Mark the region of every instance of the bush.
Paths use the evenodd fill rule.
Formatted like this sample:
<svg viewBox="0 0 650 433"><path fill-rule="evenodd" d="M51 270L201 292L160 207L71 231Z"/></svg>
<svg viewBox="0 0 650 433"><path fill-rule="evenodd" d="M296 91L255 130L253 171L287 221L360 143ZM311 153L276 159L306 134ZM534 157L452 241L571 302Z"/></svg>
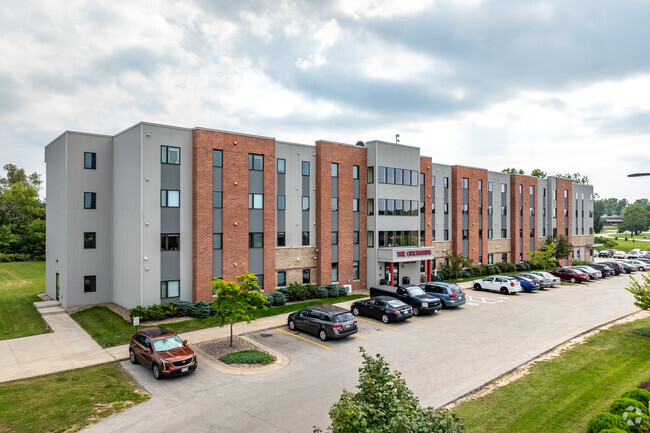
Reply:
<svg viewBox="0 0 650 433"><path fill-rule="evenodd" d="M132 318L136 317L140 317L141 320L149 320L146 318L147 312L147 311L145 307L139 306L137 306L129 310L130 317Z"/></svg>
<svg viewBox="0 0 650 433"><path fill-rule="evenodd" d="M303 286L305 288L307 299L314 299L318 297L318 289L315 285L310 283Z"/></svg>
<svg viewBox="0 0 650 433"><path fill-rule="evenodd" d="M347 296L348 292L348 291L347 287L341 286L339 286L338 289L338 296Z"/></svg>
<svg viewBox="0 0 650 433"><path fill-rule="evenodd" d="M600 413L592 418L587 425L586 433L598 433L605 429L617 428L627 432L627 427L621 416L616 415L609 413Z"/></svg>
<svg viewBox="0 0 650 433"><path fill-rule="evenodd" d="M470 268L475 276L481 276L485 275L485 267L481 265L477 266L474 266Z"/></svg>
<svg viewBox="0 0 650 433"><path fill-rule="evenodd" d="M168 302L161 305L165 316L164 318L177 316L178 312L178 310L174 302Z"/></svg>
<svg viewBox="0 0 650 433"><path fill-rule="evenodd" d="M466 267L461 270L461 273L466 272L464 273L469 274L469 277L477 276L474 273L473 269L470 267Z"/></svg>
<svg viewBox="0 0 650 433"><path fill-rule="evenodd" d="M470 271L461 271L459 276L460 278L461 279L470 278L474 276Z"/></svg>
<svg viewBox="0 0 650 433"><path fill-rule="evenodd" d="M328 297L332 298L340 296L339 295L339 291L337 286L329 286L328 289Z"/></svg>
<svg viewBox="0 0 650 433"><path fill-rule="evenodd" d="M285 296L285 294L279 290L277 290L271 294L273 301L273 305L276 306L283 305L285 304L287 300L287 296Z"/></svg>
<svg viewBox="0 0 650 433"><path fill-rule="evenodd" d="M499 269L499 273L512 272L514 272L516 269L514 264L509 262L500 262L496 263L496 265Z"/></svg>
<svg viewBox="0 0 650 433"><path fill-rule="evenodd" d="M618 415L622 415L626 411L630 411L638 408L646 413L648 410L646 406L637 400L629 398L619 398L610 405L609 412Z"/></svg>
<svg viewBox="0 0 650 433"><path fill-rule="evenodd" d="M601 430L600 433L627 433L627 430L622 430L618 428L609 428L607 429Z"/></svg>
<svg viewBox="0 0 650 433"><path fill-rule="evenodd" d="M289 291L287 287L280 287L282 288L278 288L277 291L278 292L282 293L285 297L287 299L289 299Z"/></svg>
<svg viewBox="0 0 650 433"><path fill-rule="evenodd" d="M177 314L179 316L190 316L191 314L191 310L193 305L191 302L187 301L179 301L174 304L176 304Z"/></svg>
<svg viewBox="0 0 650 433"><path fill-rule="evenodd" d="M639 433L643 432L650 431L650 417L644 413L640 410L631 413L629 412L625 412L622 417L624 421L628 426L627 428L629 432L635 433Z"/></svg>
<svg viewBox="0 0 650 433"><path fill-rule="evenodd" d="M329 297L329 293L327 288L323 286L321 286L317 288L317 294L318 298L323 299L327 298Z"/></svg>
<svg viewBox="0 0 650 433"><path fill-rule="evenodd" d="M443 281L443 278L440 272L436 274L432 274L431 277L430 281Z"/></svg>
<svg viewBox="0 0 650 433"><path fill-rule="evenodd" d="M573 266L589 265L592 262L586 261L582 261L576 260L572 262Z"/></svg>
<svg viewBox="0 0 650 433"><path fill-rule="evenodd" d="M288 290L289 300L292 301L304 301L307 297L306 289L300 284L294 282L289 286Z"/></svg>
<svg viewBox="0 0 650 433"><path fill-rule="evenodd" d="M191 316L197 318L208 318L211 314L212 306L204 301L197 301L192 307L191 312Z"/></svg>
<svg viewBox="0 0 650 433"><path fill-rule="evenodd" d="M530 270L530 265L529 265L526 263L520 263L515 265L515 270L519 272L528 271Z"/></svg>

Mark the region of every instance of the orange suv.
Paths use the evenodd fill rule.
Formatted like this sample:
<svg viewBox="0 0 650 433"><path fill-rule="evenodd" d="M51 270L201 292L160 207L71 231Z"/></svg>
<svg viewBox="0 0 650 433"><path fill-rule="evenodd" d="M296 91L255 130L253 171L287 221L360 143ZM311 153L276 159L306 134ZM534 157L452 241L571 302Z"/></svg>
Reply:
<svg viewBox="0 0 650 433"><path fill-rule="evenodd" d="M153 374L154 378L158 380L164 377L186 374L195 371L198 365L197 358L192 349L187 346L187 340L183 341L174 333L166 329L157 327L152 327L139 330L132 336L129 346L130 363L134 364L141 363L151 369Z"/></svg>

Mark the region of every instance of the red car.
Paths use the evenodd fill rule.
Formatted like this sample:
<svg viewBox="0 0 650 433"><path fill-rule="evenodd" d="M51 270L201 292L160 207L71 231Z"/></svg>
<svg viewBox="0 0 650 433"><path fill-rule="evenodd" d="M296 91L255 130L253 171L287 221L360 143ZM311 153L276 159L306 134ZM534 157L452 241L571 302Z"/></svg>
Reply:
<svg viewBox="0 0 650 433"><path fill-rule="evenodd" d="M174 333L166 329L157 327L152 327L139 330L132 336L129 346L129 350L130 362L134 364L141 363L152 370L154 378L158 380L164 377L187 374L195 371L198 365L197 358L193 350L187 346L187 340L183 341Z"/></svg>
<svg viewBox="0 0 650 433"><path fill-rule="evenodd" d="M549 272L553 275L560 278L562 280L569 281L572 283L578 282L589 281L589 276L584 272L573 269L561 268L551 272Z"/></svg>

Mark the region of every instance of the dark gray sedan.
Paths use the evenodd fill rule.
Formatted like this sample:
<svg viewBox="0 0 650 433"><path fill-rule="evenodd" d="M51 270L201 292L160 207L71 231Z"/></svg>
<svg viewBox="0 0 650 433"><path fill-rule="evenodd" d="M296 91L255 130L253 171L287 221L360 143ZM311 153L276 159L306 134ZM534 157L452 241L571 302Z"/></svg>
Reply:
<svg viewBox="0 0 650 433"><path fill-rule="evenodd" d="M399 321L408 319L413 317L413 313L412 308L400 300L387 296L378 296L373 298L360 300L354 302L351 307L351 312L356 316L361 315L378 319L385 323L393 321Z"/></svg>
<svg viewBox="0 0 650 433"><path fill-rule="evenodd" d="M429 282L427 283L419 284L419 287L428 293L432 294L441 299L443 308L456 307L464 305L466 302L465 294L458 284L441 282Z"/></svg>

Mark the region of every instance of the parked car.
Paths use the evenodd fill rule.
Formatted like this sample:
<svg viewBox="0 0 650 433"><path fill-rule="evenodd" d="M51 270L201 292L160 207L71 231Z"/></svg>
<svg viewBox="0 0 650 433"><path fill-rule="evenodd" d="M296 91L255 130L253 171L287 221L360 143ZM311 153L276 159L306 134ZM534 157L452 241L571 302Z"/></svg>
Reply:
<svg viewBox="0 0 650 433"><path fill-rule="evenodd" d="M631 249L627 254L627 258L630 259L635 259L643 256L643 254L641 251L641 249Z"/></svg>
<svg viewBox="0 0 650 433"><path fill-rule="evenodd" d="M602 273L598 270L595 269L588 266L581 265L579 266L572 266L571 268L579 270L587 274L591 280L596 280L594 279L602 278Z"/></svg>
<svg viewBox="0 0 650 433"><path fill-rule="evenodd" d="M503 294L507 294L521 292L522 288L520 282L515 278L507 276L489 276L482 279L475 280L473 286L475 290L483 290L498 291Z"/></svg>
<svg viewBox="0 0 650 433"><path fill-rule="evenodd" d="M631 273L636 271L637 270L636 266L629 264L625 262L621 262L620 265L626 273L630 274Z"/></svg>
<svg viewBox="0 0 650 433"><path fill-rule="evenodd" d="M598 257L604 258L608 258L612 257L612 253L610 251L606 250L605 251L601 251L598 253Z"/></svg>
<svg viewBox="0 0 650 433"><path fill-rule="evenodd" d="M591 263L590 262L589 267L593 268L601 272L603 278L613 275L615 275L614 270L608 266L602 263Z"/></svg>
<svg viewBox="0 0 650 433"><path fill-rule="evenodd" d="M524 277L520 274L516 274L514 275L510 275L510 277L512 277L519 281L520 284L523 292L531 292L534 290L538 290L540 287L539 283L531 279Z"/></svg>
<svg viewBox="0 0 650 433"><path fill-rule="evenodd" d="M623 259L627 258L627 253L626 253L623 251L617 251L611 256L614 258L618 258Z"/></svg>
<svg viewBox="0 0 650 433"><path fill-rule="evenodd" d="M187 340L182 340L174 333L166 329L158 327L151 327L138 330L131 338L129 345L129 359L132 364L141 363L151 370L155 379L159 380L164 377L187 374L196 370L198 363L195 353L187 344Z"/></svg>
<svg viewBox="0 0 650 433"><path fill-rule="evenodd" d="M306 332L317 336L322 340L342 338L352 335L358 332L357 321L349 310L337 306L326 304L320 304L304 308L289 315L287 321L288 327L292 330L297 330Z"/></svg>
<svg viewBox="0 0 650 433"><path fill-rule="evenodd" d="M611 262L607 261L609 262L600 262L610 267L615 273L615 275L620 275L620 274L625 272L623 268L620 264L619 262Z"/></svg>
<svg viewBox="0 0 650 433"><path fill-rule="evenodd" d="M516 274L535 282L539 285L539 288L544 288L551 287L552 283L549 279L540 275L530 272L529 273L524 272L522 273Z"/></svg>
<svg viewBox="0 0 650 433"><path fill-rule="evenodd" d="M643 271L648 270L649 266L646 262L639 260L627 260L625 263L636 267L638 271Z"/></svg>
<svg viewBox="0 0 650 433"><path fill-rule="evenodd" d="M558 285L562 282L560 278L553 275L548 272L542 271L531 271L530 273L534 275L537 275L544 278L546 280L550 282L550 287L555 287L553 286Z"/></svg>
<svg viewBox="0 0 650 433"><path fill-rule="evenodd" d="M356 316L360 315L379 319L385 323L405 320L413 317L413 313L412 308L398 299L386 296L379 296L374 298L359 300L355 301L351 306L351 312Z"/></svg>
<svg viewBox="0 0 650 433"><path fill-rule="evenodd" d="M560 268L553 271L549 273L565 281L569 281L572 283L580 282L589 281L589 276L585 273L581 271L575 269L565 268Z"/></svg>
<svg viewBox="0 0 650 433"><path fill-rule="evenodd" d="M437 282L431 282L427 283L419 284L419 287L423 289L426 292L440 298L443 308L456 307L464 305L466 302L465 294L459 285L453 283Z"/></svg>
<svg viewBox="0 0 650 433"><path fill-rule="evenodd" d="M441 299L428 293L419 287L411 284L399 286L381 285L377 287L370 287L370 297L387 296L398 299L412 307L414 316L417 316L423 313L434 313L442 308Z"/></svg>

